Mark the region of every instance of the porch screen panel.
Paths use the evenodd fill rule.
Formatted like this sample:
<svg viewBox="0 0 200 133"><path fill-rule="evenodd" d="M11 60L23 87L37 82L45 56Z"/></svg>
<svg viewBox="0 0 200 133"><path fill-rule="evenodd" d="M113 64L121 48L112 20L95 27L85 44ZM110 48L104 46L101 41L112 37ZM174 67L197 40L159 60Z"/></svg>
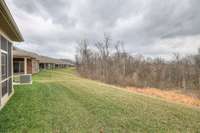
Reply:
<svg viewBox="0 0 200 133"><path fill-rule="evenodd" d="M8 83L8 94L10 95L12 92L12 78L9 78Z"/></svg>
<svg viewBox="0 0 200 133"><path fill-rule="evenodd" d="M8 64L7 62L8 66L8 77L9 77L8 81L7 85L8 83L8 94L11 94L12 92L12 62L13 58L12 57L12 45L9 41L8 43L8 55L7 53L8 59L7 57L8 61Z"/></svg>
<svg viewBox="0 0 200 133"><path fill-rule="evenodd" d="M3 81L5 82L2 82L2 96L5 96L8 92L8 86L7 81Z"/></svg>
<svg viewBox="0 0 200 133"><path fill-rule="evenodd" d="M7 77L7 54L3 53L1 53L1 70L2 80L6 79Z"/></svg>
<svg viewBox="0 0 200 133"><path fill-rule="evenodd" d="M13 65L14 71L15 74L24 73L24 61L14 61Z"/></svg>
<svg viewBox="0 0 200 133"><path fill-rule="evenodd" d="M8 48L7 41L4 37L1 36L1 49L5 51L7 51Z"/></svg>
<svg viewBox="0 0 200 133"><path fill-rule="evenodd" d="M8 77L12 76L12 45L9 41L8 44Z"/></svg>
<svg viewBox="0 0 200 133"><path fill-rule="evenodd" d="M12 44L7 40L3 37L1 36L0 40L1 44L1 54L0 52L1 58L1 79L2 77L1 84L2 96L5 96L7 94L9 95L12 91Z"/></svg>
<svg viewBox="0 0 200 133"><path fill-rule="evenodd" d="M15 74L19 74L24 73L24 59L22 58L14 58L13 60L13 64L14 72Z"/></svg>

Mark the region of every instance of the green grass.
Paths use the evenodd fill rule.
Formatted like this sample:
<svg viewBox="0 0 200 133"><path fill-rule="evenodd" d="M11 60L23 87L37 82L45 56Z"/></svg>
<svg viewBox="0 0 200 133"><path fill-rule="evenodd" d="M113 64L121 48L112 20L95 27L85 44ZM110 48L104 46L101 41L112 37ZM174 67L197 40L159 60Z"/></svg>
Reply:
<svg viewBox="0 0 200 133"><path fill-rule="evenodd" d="M33 85L15 86L15 94L4 108L0 111L0 132L6 131L13 133L17 132L30 133L44 133L42 132L51 133L70 133L68 132L77 133L99 133L102 128L105 133L116 132L124 133L135 132L146 132L150 133L161 132L189 132L187 133L196 132L200 132L200 111L194 108L190 108L183 105L170 103L164 101L157 98L153 98L137 94L127 92L116 87L111 86L94 81L81 78L75 75L73 69L60 69L62 70L46 71L41 72L38 74L33 76Z"/></svg>

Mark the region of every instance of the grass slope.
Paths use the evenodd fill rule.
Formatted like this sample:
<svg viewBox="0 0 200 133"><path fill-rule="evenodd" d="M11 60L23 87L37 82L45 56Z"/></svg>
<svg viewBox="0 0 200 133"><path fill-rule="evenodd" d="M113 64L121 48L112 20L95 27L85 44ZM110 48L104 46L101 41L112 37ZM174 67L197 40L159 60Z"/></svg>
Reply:
<svg viewBox="0 0 200 133"><path fill-rule="evenodd" d="M46 132L63 132L70 133L68 132L79 133L77 132L86 133L90 132L93 133L102 131L105 132L142 132L200 132L200 111L196 109L185 107L182 105L169 103L156 98L152 98L124 91L108 85L97 82L77 77L72 69L61 69L63 70L45 71L38 74L33 77L33 85L15 86L15 93L12 98L0 113L0 132L27 132L31 133Z"/></svg>

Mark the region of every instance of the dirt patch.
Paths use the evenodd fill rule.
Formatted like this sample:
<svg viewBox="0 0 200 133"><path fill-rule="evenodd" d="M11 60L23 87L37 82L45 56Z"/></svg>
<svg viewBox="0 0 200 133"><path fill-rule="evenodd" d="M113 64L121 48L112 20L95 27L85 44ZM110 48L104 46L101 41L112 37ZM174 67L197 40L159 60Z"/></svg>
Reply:
<svg viewBox="0 0 200 133"><path fill-rule="evenodd" d="M131 92L135 92L144 94L158 97L165 99L169 101L182 103L185 104L192 106L200 107L200 99L195 95L197 94L194 94L179 90L161 90L153 88L139 88L129 87L126 89ZM200 93L200 91L195 91L195 93Z"/></svg>

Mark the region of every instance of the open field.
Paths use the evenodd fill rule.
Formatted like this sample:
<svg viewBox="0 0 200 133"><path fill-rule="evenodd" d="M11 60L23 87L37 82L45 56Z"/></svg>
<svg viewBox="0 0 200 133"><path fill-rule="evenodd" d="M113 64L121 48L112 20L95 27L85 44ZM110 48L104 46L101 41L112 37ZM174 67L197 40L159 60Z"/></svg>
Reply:
<svg viewBox="0 0 200 133"><path fill-rule="evenodd" d="M138 132L181 132L200 132L200 110L196 108L192 108L179 104L175 104L164 101L158 98L153 98L135 93L131 93L123 90L116 87L93 81L81 78L75 75L73 69L60 69L62 70L46 71L41 72L33 77L33 85L15 86L15 93L14 95L5 107L0 113L0 132L24 132L22 133L50 132L57 133L61 132L86 133L90 132L93 133L102 131L106 133L111 132L124 132L128 133L133 131Z"/></svg>

